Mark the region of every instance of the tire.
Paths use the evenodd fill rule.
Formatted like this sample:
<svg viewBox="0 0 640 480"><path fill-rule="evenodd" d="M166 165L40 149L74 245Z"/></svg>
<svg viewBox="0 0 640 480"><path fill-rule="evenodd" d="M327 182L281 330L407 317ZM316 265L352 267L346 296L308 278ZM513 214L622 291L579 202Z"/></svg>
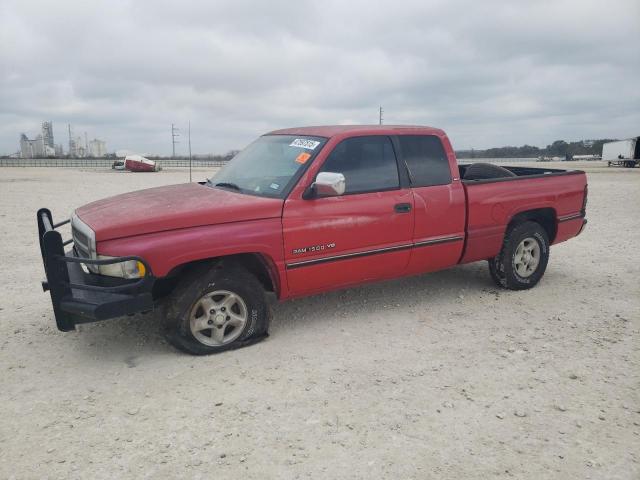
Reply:
<svg viewBox="0 0 640 480"><path fill-rule="evenodd" d="M501 178L505 178L516 177L516 174L505 168L497 165L486 163L475 163L466 167L463 180L477 180Z"/></svg>
<svg viewBox="0 0 640 480"><path fill-rule="evenodd" d="M168 299L166 307L165 336L172 345L185 352L195 355L204 355L222 352L255 343L267 337L271 313L263 287L256 277L240 266L226 263L222 261L214 265L208 264L189 272L181 281Z"/></svg>
<svg viewBox="0 0 640 480"><path fill-rule="evenodd" d="M548 263L549 255L549 239L546 231L540 224L530 221L526 221L510 228L505 235L502 248L499 254L488 262L491 276L497 285L507 289L516 290L522 290L534 287L540 280L544 274ZM526 251L530 252L527 257Z"/></svg>

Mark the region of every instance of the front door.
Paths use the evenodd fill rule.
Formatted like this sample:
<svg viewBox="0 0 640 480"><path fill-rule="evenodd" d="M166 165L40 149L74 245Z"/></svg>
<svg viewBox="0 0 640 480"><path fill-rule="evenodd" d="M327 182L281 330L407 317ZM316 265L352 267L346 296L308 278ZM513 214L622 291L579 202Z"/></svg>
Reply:
<svg viewBox="0 0 640 480"><path fill-rule="evenodd" d="M343 196L308 199L289 198L285 203L283 214L283 230L287 279L290 292L295 295L303 294L401 275L407 267L410 257L413 226L413 196L410 189L400 187L397 162L391 140L385 136L351 137L339 143L327 158L319 171L342 173L346 180L346 190Z"/></svg>

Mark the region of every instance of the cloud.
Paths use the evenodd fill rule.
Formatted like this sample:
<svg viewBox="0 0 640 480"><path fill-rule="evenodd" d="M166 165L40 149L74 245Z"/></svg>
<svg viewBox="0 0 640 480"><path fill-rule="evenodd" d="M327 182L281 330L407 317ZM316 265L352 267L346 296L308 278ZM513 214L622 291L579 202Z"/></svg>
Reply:
<svg viewBox="0 0 640 480"><path fill-rule="evenodd" d="M588 1L411 1L383 2L360 1L292 2L111 0L102 2L4 0L0 9L0 154L15 151L22 131L34 136L41 121L52 119L57 142L66 143L66 123L71 123L77 131L105 139L110 150L126 149L162 153L171 152L170 123L185 128L190 119L195 152L222 152L245 145L256 136L272 129L297 125L376 122L378 105L384 105L386 123L426 124L445 128L457 148L476 148L525 143L543 146L559 138L625 137L640 134L640 93L636 87L640 72L640 5L636 0Z"/></svg>

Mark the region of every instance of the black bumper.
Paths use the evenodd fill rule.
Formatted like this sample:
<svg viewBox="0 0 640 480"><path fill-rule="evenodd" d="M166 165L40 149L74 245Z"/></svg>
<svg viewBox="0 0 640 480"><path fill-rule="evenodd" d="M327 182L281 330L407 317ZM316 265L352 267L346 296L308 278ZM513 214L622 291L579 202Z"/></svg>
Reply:
<svg viewBox="0 0 640 480"><path fill-rule="evenodd" d="M40 209L37 213L40 247L47 279L41 283L44 291L50 292L55 317L58 329L62 331L74 330L76 324L94 322L153 309L154 304L151 291L155 280L148 265L142 258L133 256L101 260L95 260L73 256L71 251L65 254L64 247L72 241L63 242L61 235L56 229L69 221L53 224L51 212L47 209ZM85 273L80 265L102 265L118 263L128 260L140 261L145 266L145 277L134 280L128 280Z"/></svg>

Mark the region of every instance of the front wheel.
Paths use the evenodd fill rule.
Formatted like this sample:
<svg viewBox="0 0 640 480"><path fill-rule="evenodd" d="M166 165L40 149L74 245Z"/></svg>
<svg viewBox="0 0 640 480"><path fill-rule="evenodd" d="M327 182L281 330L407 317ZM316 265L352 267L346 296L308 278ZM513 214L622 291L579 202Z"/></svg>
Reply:
<svg viewBox="0 0 640 480"><path fill-rule="evenodd" d="M545 230L539 223L527 221L510 228L505 236L500 254L489 260L489 271L496 284L507 289L520 290L531 288L539 282L545 272L549 257L549 239Z"/></svg>
<svg viewBox="0 0 640 480"><path fill-rule="evenodd" d="M266 337L270 318L270 309L261 283L251 274L240 266L221 264L211 267L198 268L186 276L180 283L169 300L166 312L166 336L169 342L178 348L190 354L201 355L216 353L250 344Z"/></svg>

